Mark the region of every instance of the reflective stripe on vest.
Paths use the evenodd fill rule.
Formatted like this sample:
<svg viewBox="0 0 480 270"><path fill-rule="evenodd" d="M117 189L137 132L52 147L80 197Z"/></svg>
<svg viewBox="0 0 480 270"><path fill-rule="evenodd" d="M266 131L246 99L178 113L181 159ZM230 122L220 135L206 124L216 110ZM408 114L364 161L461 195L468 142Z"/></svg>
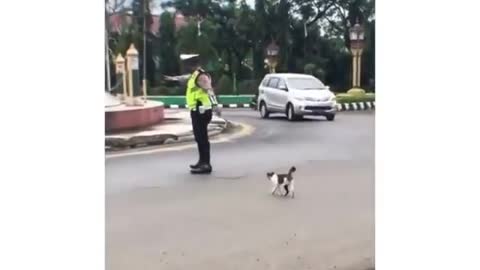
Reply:
<svg viewBox="0 0 480 270"><path fill-rule="evenodd" d="M202 72L199 70L195 70L197 71L193 72L189 79L187 83L186 97L186 101L187 107L191 110L196 110L197 106L200 103L203 108L206 109L211 109L212 107L212 103L208 94L201 88L197 86L196 81L198 77Z"/></svg>

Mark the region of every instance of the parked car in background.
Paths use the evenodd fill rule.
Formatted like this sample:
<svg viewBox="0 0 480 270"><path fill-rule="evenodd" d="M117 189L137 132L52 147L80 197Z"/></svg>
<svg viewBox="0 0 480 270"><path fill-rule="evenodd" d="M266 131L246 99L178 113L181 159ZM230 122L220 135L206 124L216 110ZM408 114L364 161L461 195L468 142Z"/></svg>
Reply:
<svg viewBox="0 0 480 270"><path fill-rule="evenodd" d="M285 73L278 73L274 74L267 74L262 81L259 87L257 103L258 109L262 118L268 118L271 113L282 113L286 114L287 118L291 121L301 118L306 115L318 115L325 116L328 121L334 121L336 112L336 99L334 93L318 79L313 76L305 74Z"/></svg>

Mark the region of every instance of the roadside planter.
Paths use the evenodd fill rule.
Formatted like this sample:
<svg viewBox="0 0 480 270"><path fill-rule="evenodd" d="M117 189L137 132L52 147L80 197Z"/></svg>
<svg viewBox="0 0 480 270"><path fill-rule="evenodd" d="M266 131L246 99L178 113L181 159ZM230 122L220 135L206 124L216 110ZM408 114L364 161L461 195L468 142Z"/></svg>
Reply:
<svg viewBox="0 0 480 270"><path fill-rule="evenodd" d="M360 91L354 91L350 93L341 93L336 95L337 101L337 108L339 111L362 110L367 110L375 108L375 93L364 93Z"/></svg>

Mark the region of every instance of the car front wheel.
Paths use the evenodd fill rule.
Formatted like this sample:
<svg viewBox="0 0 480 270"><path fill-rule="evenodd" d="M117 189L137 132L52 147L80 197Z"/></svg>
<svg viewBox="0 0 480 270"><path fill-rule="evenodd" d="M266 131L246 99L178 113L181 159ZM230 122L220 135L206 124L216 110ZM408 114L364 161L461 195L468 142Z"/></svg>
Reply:
<svg viewBox="0 0 480 270"><path fill-rule="evenodd" d="M328 121L334 121L335 117L335 114L329 114L331 115L327 115L326 118Z"/></svg>
<svg viewBox="0 0 480 270"><path fill-rule="evenodd" d="M298 119L298 118L295 114L294 108L292 104L288 104L287 109L287 119L290 121L294 121Z"/></svg>

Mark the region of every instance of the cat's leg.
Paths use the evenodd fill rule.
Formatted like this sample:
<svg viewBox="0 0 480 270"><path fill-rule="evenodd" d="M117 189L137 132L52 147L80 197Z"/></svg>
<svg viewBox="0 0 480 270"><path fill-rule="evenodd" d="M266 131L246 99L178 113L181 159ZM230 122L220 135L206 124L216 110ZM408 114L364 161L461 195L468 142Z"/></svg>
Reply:
<svg viewBox="0 0 480 270"><path fill-rule="evenodd" d="M286 192L284 195L285 196L287 196L289 193L289 185L287 184L283 186L285 187L284 188Z"/></svg>
<svg viewBox="0 0 480 270"><path fill-rule="evenodd" d="M272 190L272 195L275 195L276 190L277 192L278 187L277 183L276 185L275 183Z"/></svg>
<svg viewBox="0 0 480 270"><path fill-rule="evenodd" d="M293 199L295 195L294 190L294 181L292 180L290 184L289 183L291 194L292 192L292 197Z"/></svg>

